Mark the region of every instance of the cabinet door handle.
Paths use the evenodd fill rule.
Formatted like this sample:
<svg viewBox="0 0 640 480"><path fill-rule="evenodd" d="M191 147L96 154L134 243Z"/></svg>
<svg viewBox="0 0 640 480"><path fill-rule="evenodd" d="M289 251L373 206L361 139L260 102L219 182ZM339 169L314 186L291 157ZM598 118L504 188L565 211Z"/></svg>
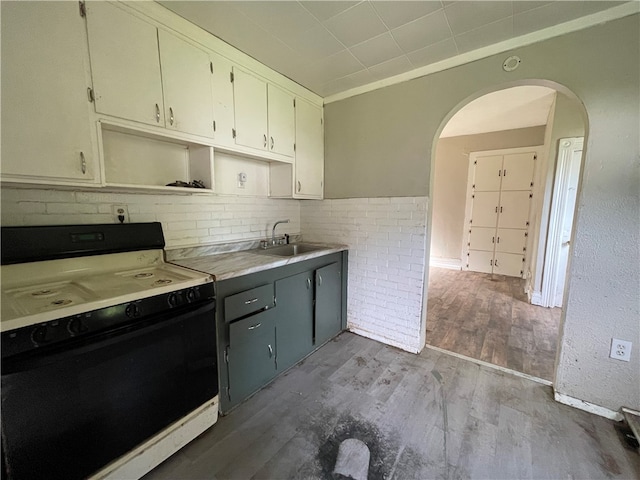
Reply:
<svg viewBox="0 0 640 480"><path fill-rule="evenodd" d="M84 152L81 151L80 154L80 160L81 170L82 174L86 174L87 166L85 157Z"/></svg>
<svg viewBox="0 0 640 480"><path fill-rule="evenodd" d="M244 302L247 305L254 303L259 300L257 299L259 298L255 298L248 300Z"/></svg>
<svg viewBox="0 0 640 480"><path fill-rule="evenodd" d="M297 188L298 186L297 191L300 192L301 190L301 182L299 181L297 181Z"/></svg>
<svg viewBox="0 0 640 480"><path fill-rule="evenodd" d="M502 172L502 170L499 170L499 178L501 176Z"/></svg>
<svg viewBox="0 0 640 480"><path fill-rule="evenodd" d="M270 358L273 357L273 350L271 345L269 343L268 347L269 355Z"/></svg>
<svg viewBox="0 0 640 480"><path fill-rule="evenodd" d="M274 147L274 141L273 137L270 137L270 144L271 142L270 147L272 151Z"/></svg>
<svg viewBox="0 0 640 480"><path fill-rule="evenodd" d="M490 265L493 266L493 260L490 260Z"/></svg>
<svg viewBox="0 0 640 480"><path fill-rule="evenodd" d="M503 178L505 175L506 177L507 171L505 168L503 171Z"/></svg>
<svg viewBox="0 0 640 480"><path fill-rule="evenodd" d="M170 118L170 124L173 125L174 123L174 114L172 108L172 107L169 108Z"/></svg>
<svg viewBox="0 0 640 480"><path fill-rule="evenodd" d="M306 279L307 285L307 289L310 289L311 285L311 282L310 278L308 278Z"/></svg>
<svg viewBox="0 0 640 480"><path fill-rule="evenodd" d="M156 122L159 123L160 121L160 111L159 106L156 102L155 106L156 112Z"/></svg>
<svg viewBox="0 0 640 480"><path fill-rule="evenodd" d="M498 206L496 206L495 209L495 213L499 212L498 211Z"/></svg>
<svg viewBox="0 0 640 480"><path fill-rule="evenodd" d="M267 137L265 133L263 136L263 145L266 149L267 145Z"/></svg>
<svg viewBox="0 0 640 480"><path fill-rule="evenodd" d="M498 264L497 258L494 262L494 266L496 267L500 266Z"/></svg>
<svg viewBox="0 0 640 480"><path fill-rule="evenodd" d="M502 205L500 208L500 213L502 213L503 209Z"/></svg>
<svg viewBox="0 0 640 480"><path fill-rule="evenodd" d="M319 273L318 277L319 285L322 285L322 277Z"/></svg>
<svg viewBox="0 0 640 480"><path fill-rule="evenodd" d="M261 325L261 323L258 323L256 324L249 327L248 326L248 330L253 330L259 328Z"/></svg>
<svg viewBox="0 0 640 480"><path fill-rule="evenodd" d="M497 243L499 243L500 239L500 237L497 237Z"/></svg>
<svg viewBox="0 0 640 480"><path fill-rule="evenodd" d="M495 237L496 236L492 237L492 243L495 243Z"/></svg>

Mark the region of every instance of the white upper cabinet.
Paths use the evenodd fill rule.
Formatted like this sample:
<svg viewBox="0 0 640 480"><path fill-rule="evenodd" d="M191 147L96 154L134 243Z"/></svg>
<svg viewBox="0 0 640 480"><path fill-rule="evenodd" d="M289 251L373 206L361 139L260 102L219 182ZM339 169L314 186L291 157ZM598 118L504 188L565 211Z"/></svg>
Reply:
<svg viewBox="0 0 640 480"><path fill-rule="evenodd" d="M236 144L290 157L294 157L295 120L294 97L281 89L257 77L234 66L233 73L234 108L235 118L235 140Z"/></svg>
<svg viewBox="0 0 640 480"><path fill-rule="evenodd" d="M294 98L289 94L269 83L268 88L268 112L269 150L272 152L282 154L290 157L294 157L295 127L295 119Z"/></svg>
<svg viewBox="0 0 640 480"><path fill-rule="evenodd" d="M213 62L213 97L214 119L216 145L221 145L229 147L233 146L235 143L233 136L233 132L235 124L234 117L234 109L233 84L231 81L231 75L233 71L232 64L225 58L212 52L210 56Z"/></svg>
<svg viewBox="0 0 640 480"><path fill-rule="evenodd" d="M87 2L87 21L96 110L99 113L191 134L209 137L214 137L212 86L212 66L207 52L123 10L117 6L104 2Z"/></svg>
<svg viewBox="0 0 640 480"><path fill-rule="evenodd" d="M266 151L268 145L267 108L267 84L262 80L234 66L233 71L234 105L235 119L235 138L236 144Z"/></svg>
<svg viewBox="0 0 640 480"><path fill-rule="evenodd" d="M159 30L158 34L162 72L162 82L164 94L165 120L167 128L175 129L182 132L211 137L214 135L213 122L212 78L213 66L207 53L163 30Z"/></svg>
<svg viewBox="0 0 640 480"><path fill-rule="evenodd" d="M87 93L89 81L84 23L76 2L1 2L1 20L2 68L1 72L2 122L1 154L2 158L2 180L32 183L65 184L91 184L100 182L89 119L91 108Z"/></svg>
<svg viewBox="0 0 640 480"><path fill-rule="evenodd" d="M321 108L298 98L296 105L296 114L295 118L296 132L295 183L295 197L304 198L323 198L324 157L323 117Z"/></svg>
<svg viewBox="0 0 640 480"><path fill-rule="evenodd" d="M148 124L164 126L164 116L160 61L158 54L158 40L156 27L110 3L104 2L86 2L87 23L96 112Z"/></svg>

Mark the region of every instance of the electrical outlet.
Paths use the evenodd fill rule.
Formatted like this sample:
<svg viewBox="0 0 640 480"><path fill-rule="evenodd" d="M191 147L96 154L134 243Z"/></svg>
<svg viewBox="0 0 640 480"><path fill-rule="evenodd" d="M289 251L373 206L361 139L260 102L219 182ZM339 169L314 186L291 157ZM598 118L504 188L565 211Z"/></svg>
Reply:
<svg viewBox="0 0 640 480"><path fill-rule="evenodd" d="M130 223L128 208L126 205L112 205L112 212L116 223Z"/></svg>
<svg viewBox="0 0 640 480"><path fill-rule="evenodd" d="M610 357L615 359L629 362L630 360L632 346L632 342L613 338L611 344Z"/></svg>
<svg viewBox="0 0 640 480"><path fill-rule="evenodd" d="M247 174L243 172L242 172L238 174L238 188L245 188L245 184L247 181Z"/></svg>

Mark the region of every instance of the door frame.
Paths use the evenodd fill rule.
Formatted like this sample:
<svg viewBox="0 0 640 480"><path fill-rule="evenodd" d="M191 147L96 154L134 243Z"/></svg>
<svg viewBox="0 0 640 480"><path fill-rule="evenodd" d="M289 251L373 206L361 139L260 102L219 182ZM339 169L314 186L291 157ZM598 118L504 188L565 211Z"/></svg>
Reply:
<svg viewBox="0 0 640 480"><path fill-rule="evenodd" d="M465 217L463 225L462 234L461 269L465 271L469 270L468 264L466 260L468 252L468 231L471 219L474 170L475 161L479 156L502 155L518 153L535 152L537 158L534 163L533 184L532 190L533 200L529 213L529 223L530 229L528 233L526 249L529 255L525 255L525 263L523 267L523 278L530 274L531 256L533 244L533 240L539 229L539 222L535 222L535 208L533 208L536 199L542 192L538 166L541 162L544 149L544 145L534 145L536 146L519 147L503 149L469 152L469 158L465 206Z"/></svg>
<svg viewBox="0 0 640 480"><path fill-rule="evenodd" d="M557 287L562 234L563 214L566 207L566 191L569 178L571 163L574 152L582 151L580 172L582 168L584 150L584 137L559 138L559 144L554 184L553 189L545 254L541 290L540 302L535 304L545 307L555 307L555 294ZM575 209L573 215L575 223ZM566 290L566 280L564 289Z"/></svg>

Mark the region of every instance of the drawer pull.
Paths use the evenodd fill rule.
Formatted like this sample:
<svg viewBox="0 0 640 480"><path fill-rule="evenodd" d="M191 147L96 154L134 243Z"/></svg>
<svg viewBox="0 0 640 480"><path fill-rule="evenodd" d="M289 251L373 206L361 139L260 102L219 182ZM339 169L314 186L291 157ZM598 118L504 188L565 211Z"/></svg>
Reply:
<svg viewBox="0 0 640 480"><path fill-rule="evenodd" d="M255 299L248 300L244 302L247 305L254 303L258 301L258 298L253 298Z"/></svg>
<svg viewBox="0 0 640 480"><path fill-rule="evenodd" d="M261 323L259 323L254 325L253 325L249 327L248 326L248 330L253 330L259 328L261 325Z"/></svg>
<svg viewBox="0 0 640 480"><path fill-rule="evenodd" d="M269 352L269 356L270 358L273 357L273 350L271 345L269 343L268 348Z"/></svg>

